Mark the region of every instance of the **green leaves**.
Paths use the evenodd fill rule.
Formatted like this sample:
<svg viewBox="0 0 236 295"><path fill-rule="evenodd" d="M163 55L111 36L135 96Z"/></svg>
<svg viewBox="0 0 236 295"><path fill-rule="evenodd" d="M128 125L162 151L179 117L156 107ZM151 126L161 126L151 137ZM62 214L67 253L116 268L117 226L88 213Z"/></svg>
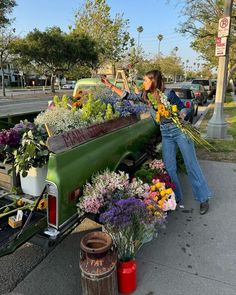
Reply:
<svg viewBox="0 0 236 295"><path fill-rule="evenodd" d="M73 33L74 35L79 34L84 34L92 38L95 42L95 48L99 55L99 62L102 63L107 60L113 60L111 61L119 60L125 51L126 51L130 41L131 41L128 31L128 20L124 19L122 15L116 15L114 19L111 18L109 5L106 2L106 0L87 0L84 6L79 9L75 16L75 20L76 24Z"/></svg>
<svg viewBox="0 0 236 295"><path fill-rule="evenodd" d="M76 65L80 64L82 65L93 64L97 62L97 54L95 48L95 43L88 35L80 34L67 34L61 31L60 27L52 27L42 31L35 29L32 31L24 38L19 39L12 44L11 49L12 53L18 55L21 60L26 64L30 64L34 67L43 69L49 73L53 79L56 74L71 70Z"/></svg>
<svg viewBox="0 0 236 295"><path fill-rule="evenodd" d="M27 176L28 170L32 167L41 167L47 163L49 156L49 152L46 145L45 141L47 137L44 129L34 126L33 129L27 130L23 134L21 143L19 148L14 151L14 165L16 170L17 175L20 171L23 177Z"/></svg>
<svg viewBox="0 0 236 295"><path fill-rule="evenodd" d="M9 19L8 14L12 12L12 10L16 5L16 1L14 0L1 0L0 3L0 28L5 27L5 26L10 24L11 23L11 19Z"/></svg>

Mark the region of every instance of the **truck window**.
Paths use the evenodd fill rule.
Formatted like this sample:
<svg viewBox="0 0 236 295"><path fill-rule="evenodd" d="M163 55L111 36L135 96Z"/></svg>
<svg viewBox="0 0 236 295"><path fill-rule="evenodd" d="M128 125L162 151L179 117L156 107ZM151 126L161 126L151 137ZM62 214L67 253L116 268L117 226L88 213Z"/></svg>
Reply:
<svg viewBox="0 0 236 295"><path fill-rule="evenodd" d="M192 84L200 84L204 86L209 86L209 80L194 80L193 79Z"/></svg>

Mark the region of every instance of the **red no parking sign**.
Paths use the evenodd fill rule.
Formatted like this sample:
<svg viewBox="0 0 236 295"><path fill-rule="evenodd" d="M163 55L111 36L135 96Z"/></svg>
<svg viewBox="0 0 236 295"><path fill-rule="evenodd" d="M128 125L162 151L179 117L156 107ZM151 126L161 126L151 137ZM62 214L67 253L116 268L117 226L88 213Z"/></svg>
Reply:
<svg viewBox="0 0 236 295"><path fill-rule="evenodd" d="M225 37L229 35L230 21L230 17L224 17L219 20L218 31L218 37Z"/></svg>

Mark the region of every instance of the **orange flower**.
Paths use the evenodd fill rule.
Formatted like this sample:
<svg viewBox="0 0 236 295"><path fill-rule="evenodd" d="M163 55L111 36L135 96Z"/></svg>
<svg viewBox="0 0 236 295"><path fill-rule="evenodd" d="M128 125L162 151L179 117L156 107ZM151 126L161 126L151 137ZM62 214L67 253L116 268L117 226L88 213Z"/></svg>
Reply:
<svg viewBox="0 0 236 295"><path fill-rule="evenodd" d="M159 122L160 122L160 113L158 111L156 114L156 121Z"/></svg>
<svg viewBox="0 0 236 295"><path fill-rule="evenodd" d="M165 111L164 114L164 115L167 119L170 115L170 112L169 111Z"/></svg>

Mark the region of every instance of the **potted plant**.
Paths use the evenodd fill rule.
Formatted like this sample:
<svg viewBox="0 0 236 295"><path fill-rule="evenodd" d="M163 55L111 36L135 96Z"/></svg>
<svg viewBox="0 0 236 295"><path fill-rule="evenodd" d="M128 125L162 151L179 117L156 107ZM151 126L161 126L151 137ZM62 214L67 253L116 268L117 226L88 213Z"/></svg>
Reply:
<svg viewBox="0 0 236 295"><path fill-rule="evenodd" d="M47 171L47 164L49 156L49 151L46 145L47 133L43 128L33 124L29 127L24 129L19 147L13 151L14 161L14 165L16 172L20 174L21 184L22 191L27 194L34 196L39 196L42 192L45 186L45 182Z"/></svg>

